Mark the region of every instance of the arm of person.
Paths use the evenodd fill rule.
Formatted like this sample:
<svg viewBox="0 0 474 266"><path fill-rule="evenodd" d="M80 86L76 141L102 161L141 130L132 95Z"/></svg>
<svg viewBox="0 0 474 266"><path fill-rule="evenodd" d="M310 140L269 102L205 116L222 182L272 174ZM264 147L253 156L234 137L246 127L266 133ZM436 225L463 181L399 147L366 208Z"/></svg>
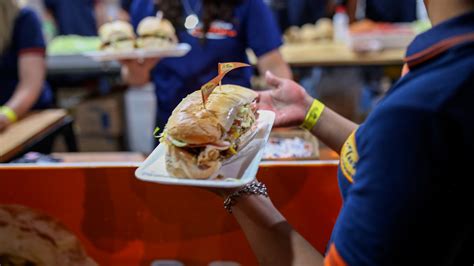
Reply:
<svg viewBox="0 0 474 266"><path fill-rule="evenodd" d="M257 66L260 73L265 73L269 71L280 77L288 79L292 79L293 77L291 70L288 64L284 60L281 53L278 49L275 49L259 57L257 62Z"/></svg>
<svg viewBox="0 0 474 266"><path fill-rule="evenodd" d="M142 61L134 60L121 60L120 62L122 66L121 72L124 82L132 86L143 86L151 81L151 71L154 67L159 61L159 58L149 58Z"/></svg>
<svg viewBox="0 0 474 266"><path fill-rule="evenodd" d="M333 231L332 242L325 258L319 253L300 235L293 229L273 205L269 199L262 196L252 195L238 198L232 210L260 264L265 265L331 265L335 266L352 265L402 265L412 257L417 245L428 245L425 235L415 236L417 232L430 234L431 230L427 228L431 217L422 215L420 210L426 210L426 196L431 192L424 188L430 187L429 182L433 182L430 178L436 170L430 163L437 154L429 149L438 149L436 145L429 146L431 142L430 135L432 122L428 117L415 115L412 110L399 111L398 116L388 121L384 115L378 116L367 136L360 140L355 149L359 148L361 161L357 164L357 170L353 178L354 182L348 191L346 199ZM417 151L425 151L425 156L422 160ZM405 142L400 146L400 138Z"/></svg>
<svg viewBox="0 0 474 266"><path fill-rule="evenodd" d="M35 54L26 54L19 57L19 82L11 98L7 101L5 105L13 110L17 117L23 116L30 110L37 100L42 90L44 82L46 69L44 56ZM0 130L4 129L10 122L5 117L1 117Z"/></svg>
<svg viewBox="0 0 474 266"><path fill-rule="evenodd" d="M276 114L275 126L298 126L302 124L311 105L314 99L308 95L302 87L292 80L279 78L270 72L266 72L266 78L267 82L273 89L259 93L259 108L262 109L274 111ZM358 125L339 115L327 107L326 107L322 113L317 124L311 131L318 138L336 152L340 151L344 143L350 135L357 127Z"/></svg>
<svg viewBox="0 0 474 266"><path fill-rule="evenodd" d="M267 5L261 0L252 0L247 2L249 3L245 30L247 45L255 54L257 58L257 66L260 73L263 74L270 71L282 77L290 79L292 78L292 73L290 68L283 58L279 50L279 49L282 44L282 36L277 24Z"/></svg>
<svg viewBox="0 0 474 266"><path fill-rule="evenodd" d="M16 23L17 45L19 47L18 60L18 83L13 94L5 104L8 107L14 112L17 117L20 117L27 113L37 101L42 90L45 78L46 67L45 64L45 45L40 22L36 14L32 11L27 10L19 15L17 25ZM0 115L4 119L0 119L0 130L4 129L11 121L5 120L5 116Z"/></svg>
<svg viewBox="0 0 474 266"><path fill-rule="evenodd" d="M132 86L143 86L151 81L151 72L152 70L160 60L159 58L150 58L139 61L137 60L121 60L120 62L122 66L121 72L124 82ZM127 9L128 14L130 18L130 21L135 28L136 29L138 25L141 20L148 16L153 16L155 12L154 1L133 1L121 0L122 5L121 5L123 9Z"/></svg>
<svg viewBox="0 0 474 266"><path fill-rule="evenodd" d="M19 57L19 82L14 93L11 98L5 105L9 107L15 111L18 116L23 116L30 110L37 100L42 90L45 78L46 71L44 55L26 54Z"/></svg>
<svg viewBox="0 0 474 266"><path fill-rule="evenodd" d="M297 232L290 225L268 198L261 196L248 196L240 198L238 204L232 208L234 216L238 222L250 244L250 245L256 256L260 265L264 266L293 265L323 265L323 256L318 252Z"/></svg>

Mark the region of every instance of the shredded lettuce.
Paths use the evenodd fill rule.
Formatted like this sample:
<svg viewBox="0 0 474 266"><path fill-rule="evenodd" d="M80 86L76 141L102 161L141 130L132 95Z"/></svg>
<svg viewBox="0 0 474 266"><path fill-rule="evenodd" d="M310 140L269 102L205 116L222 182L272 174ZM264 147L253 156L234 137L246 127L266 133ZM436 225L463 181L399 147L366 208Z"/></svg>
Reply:
<svg viewBox="0 0 474 266"><path fill-rule="evenodd" d="M167 138L174 146L182 148L183 147L187 146L187 143L182 141L177 140L170 137Z"/></svg>

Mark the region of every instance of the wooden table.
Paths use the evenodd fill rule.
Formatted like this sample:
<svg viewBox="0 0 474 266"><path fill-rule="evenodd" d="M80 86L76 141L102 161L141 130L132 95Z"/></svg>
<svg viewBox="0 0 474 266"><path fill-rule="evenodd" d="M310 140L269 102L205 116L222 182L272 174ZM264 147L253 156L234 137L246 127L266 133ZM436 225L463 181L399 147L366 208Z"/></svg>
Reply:
<svg viewBox="0 0 474 266"><path fill-rule="evenodd" d="M316 42L312 43L284 44L280 50L285 61L292 67L331 66L365 66L369 65L378 66L394 66L402 65L405 54L405 49L393 49L370 53L355 53L345 45L330 42L326 43L322 42ZM251 52L249 52L249 57L252 64L256 64L256 56Z"/></svg>
<svg viewBox="0 0 474 266"><path fill-rule="evenodd" d="M5 162L19 154L27 148L32 146L59 128L65 125L68 121L68 116L66 111L61 109L50 110L36 111L31 113L17 122L9 126L4 132L0 133L0 162Z"/></svg>

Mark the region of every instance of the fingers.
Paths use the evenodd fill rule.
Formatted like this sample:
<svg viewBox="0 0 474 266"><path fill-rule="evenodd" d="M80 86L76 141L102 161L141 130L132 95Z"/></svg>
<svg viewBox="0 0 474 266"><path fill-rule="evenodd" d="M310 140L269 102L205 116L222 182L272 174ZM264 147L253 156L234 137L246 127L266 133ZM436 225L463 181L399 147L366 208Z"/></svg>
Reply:
<svg viewBox="0 0 474 266"><path fill-rule="evenodd" d="M273 110L272 103L271 95L270 91L264 91L258 93L257 102L257 109L262 110Z"/></svg>
<svg viewBox="0 0 474 266"><path fill-rule="evenodd" d="M272 73L273 72L268 71L265 74L265 78L268 85L273 87L277 87L281 84L283 83L283 79L276 76Z"/></svg>

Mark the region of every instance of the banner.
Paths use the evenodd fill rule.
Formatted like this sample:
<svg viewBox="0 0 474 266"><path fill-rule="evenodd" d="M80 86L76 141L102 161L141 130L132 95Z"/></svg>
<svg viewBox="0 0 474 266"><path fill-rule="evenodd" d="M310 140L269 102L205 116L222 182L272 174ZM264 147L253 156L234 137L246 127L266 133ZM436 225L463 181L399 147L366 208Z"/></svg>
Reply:
<svg viewBox="0 0 474 266"><path fill-rule="evenodd" d="M227 63L219 63L218 67L218 71L219 75L225 75L229 72L235 69L245 67L250 67L250 65L244 63L234 62L229 62Z"/></svg>
<svg viewBox="0 0 474 266"><path fill-rule="evenodd" d="M244 63L234 62L230 62L226 63L219 63L218 66L218 76L213 79L201 87L201 91L202 95L203 103L204 108L206 108L206 103L209 97L217 86L221 85L221 82L225 75L231 71L235 69L245 67L249 67L250 65Z"/></svg>
<svg viewBox="0 0 474 266"><path fill-rule="evenodd" d="M206 108L206 103L209 97L212 93L215 88L219 85L224 76L225 75L219 75L207 83L202 86L201 89L202 96L204 108Z"/></svg>

